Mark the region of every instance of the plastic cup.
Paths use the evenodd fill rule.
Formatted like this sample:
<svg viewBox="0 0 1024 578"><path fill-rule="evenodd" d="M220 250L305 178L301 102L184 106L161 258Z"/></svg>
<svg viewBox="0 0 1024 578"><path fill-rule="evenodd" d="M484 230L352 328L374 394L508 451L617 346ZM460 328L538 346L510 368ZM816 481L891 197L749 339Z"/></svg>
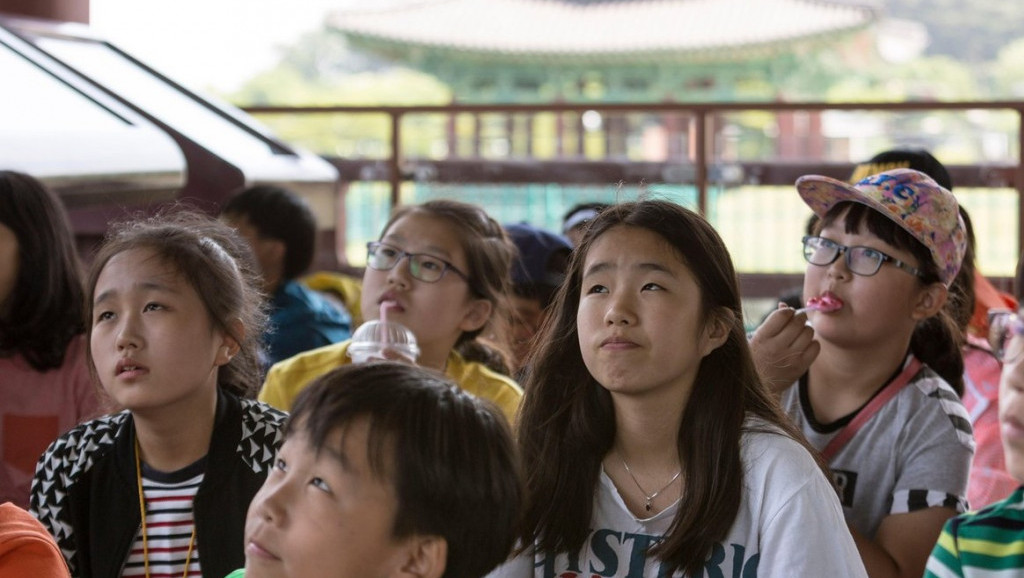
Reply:
<svg viewBox="0 0 1024 578"><path fill-rule="evenodd" d="M353 363L362 363L375 359L381 360L386 359L385 350L397 354L411 362L415 362L420 352L415 335L406 327L399 323L391 321L371 320L360 325L353 334L347 353Z"/></svg>

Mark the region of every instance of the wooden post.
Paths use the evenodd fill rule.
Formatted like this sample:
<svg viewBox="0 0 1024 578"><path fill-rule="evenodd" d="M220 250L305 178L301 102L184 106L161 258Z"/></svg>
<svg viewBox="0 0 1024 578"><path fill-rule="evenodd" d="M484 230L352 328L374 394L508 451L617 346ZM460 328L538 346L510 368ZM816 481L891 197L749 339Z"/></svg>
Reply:
<svg viewBox="0 0 1024 578"><path fill-rule="evenodd" d="M456 129L457 113L453 112L449 112L447 115L446 130L447 152L447 157L451 158L455 158L459 157L457 133ZM457 104L456 100L453 97L451 104L453 107Z"/></svg>
<svg viewBox="0 0 1024 578"><path fill-rule="evenodd" d="M391 208L393 209L400 204L400 187L402 178L400 166L401 140L401 127L402 113L398 111L392 111L390 115L391 123L391 154L389 160L389 178L391 193Z"/></svg>
<svg viewBox="0 0 1024 578"><path fill-rule="evenodd" d="M532 160L534 149L533 144L535 115L526 113L525 118L524 136L525 140L525 157Z"/></svg>
<svg viewBox="0 0 1024 578"><path fill-rule="evenodd" d="M473 126L472 149L472 158L480 158L481 154L481 142L482 138L481 133L482 132L481 125L481 117L479 113L473 113Z"/></svg>
<svg viewBox="0 0 1024 578"><path fill-rule="evenodd" d="M0 12L15 15L66 22L89 23L89 0L0 0Z"/></svg>
<svg viewBox="0 0 1024 578"><path fill-rule="evenodd" d="M696 111L696 140L695 138L696 158L695 162L696 170L696 184L698 195L698 210L703 215L707 216L707 183L708 179L707 160L707 127L708 111L705 109L700 109Z"/></svg>
<svg viewBox="0 0 1024 578"><path fill-rule="evenodd" d="M582 158L585 156L585 138L586 130L583 123L583 113L581 112L576 113L577 151L576 150L577 157Z"/></svg>

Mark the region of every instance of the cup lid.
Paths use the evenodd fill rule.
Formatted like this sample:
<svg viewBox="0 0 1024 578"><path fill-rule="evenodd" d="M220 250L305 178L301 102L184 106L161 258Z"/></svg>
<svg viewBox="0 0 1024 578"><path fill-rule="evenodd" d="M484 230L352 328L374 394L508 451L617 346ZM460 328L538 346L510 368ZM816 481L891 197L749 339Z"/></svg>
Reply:
<svg viewBox="0 0 1024 578"><path fill-rule="evenodd" d="M378 350L385 346L410 355L414 357L418 355L419 349L414 333L402 324L390 321L371 320L360 325L353 334L349 346L350 351Z"/></svg>

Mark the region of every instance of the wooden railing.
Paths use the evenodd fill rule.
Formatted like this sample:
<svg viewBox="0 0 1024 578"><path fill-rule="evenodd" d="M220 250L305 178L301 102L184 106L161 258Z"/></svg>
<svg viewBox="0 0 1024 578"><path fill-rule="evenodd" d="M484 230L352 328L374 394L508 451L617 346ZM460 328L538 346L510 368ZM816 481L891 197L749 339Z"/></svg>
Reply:
<svg viewBox="0 0 1024 578"><path fill-rule="evenodd" d="M392 205L398 204L401 184L428 176L430 181L440 183L571 183L659 182L668 171L679 177L680 166L686 169L683 181L696 187L698 209L707 212L709 186L724 160L713 156L714 140L719 137L714 121L726 114L761 111L778 115L835 111L859 111L885 113L918 113L985 111L1009 111L1017 117L1014 160L946 165L957 187L1011 187L1018 193L1017 248L1024 248L1024 203L1020 202L1024 185L1024 102L1014 101L959 102L787 103L776 102L576 104L578 103L409 106L247 106L245 111L260 116L327 114L356 115L384 115L389 119L388 154L380 159L325 157L339 168L346 179L389 182ZM542 159L519 155L513 158L480 157L481 115L527 116L548 113L582 114L592 110L606 116L640 113L688 117L687 134L692 146L678 159L671 155L663 162L636 162L620 157L595 160L583 158L581 150ZM403 121L413 115L440 115L448 118L451 128L457 115L469 115L477 119L468 156L454 154L458 147L448 147L453 152L441 159L410 158L403 150ZM738 167L745 181L766 185L791 185L799 175L813 173L848 178L854 162L823 159L813 150L799 154L777 155L764 159L728 161L729 166ZM757 293L765 295L792 282L792 275L767 275L756 279ZM1012 279L996 279L1001 288L1009 289ZM450 139L455 129L449 128Z"/></svg>

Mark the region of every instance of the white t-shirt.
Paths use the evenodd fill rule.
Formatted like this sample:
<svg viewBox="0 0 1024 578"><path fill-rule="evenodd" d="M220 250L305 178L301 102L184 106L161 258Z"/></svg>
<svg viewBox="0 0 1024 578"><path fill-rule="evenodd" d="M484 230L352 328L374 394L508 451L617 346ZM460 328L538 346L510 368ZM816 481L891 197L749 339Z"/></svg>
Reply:
<svg viewBox="0 0 1024 578"><path fill-rule="evenodd" d="M760 431L749 431L744 434L741 457L745 467L744 492L739 511L726 539L715 547L705 567L704 575L728 577L867 577L860 557L845 523L836 493L809 454L803 447L785 435ZM664 536L678 509L678 502L651 518L637 519L627 508L609 477L602 470L594 500L593 528L582 551L572 556L561 554L551 558L529 551L507 562L491 573L487 578L561 578L580 577L655 578L663 576L657 558L646 556L646 551Z"/></svg>
<svg viewBox="0 0 1024 578"><path fill-rule="evenodd" d="M873 539L882 520L888 515L905 513L936 506L949 507L960 513L965 512L968 475L974 447L969 417L954 390L925 365L898 394L882 406L829 462L848 523L867 537ZM848 419L831 424L819 424L813 419L805 387L798 383L783 394L782 405L813 446L822 451L839 432Z"/></svg>

